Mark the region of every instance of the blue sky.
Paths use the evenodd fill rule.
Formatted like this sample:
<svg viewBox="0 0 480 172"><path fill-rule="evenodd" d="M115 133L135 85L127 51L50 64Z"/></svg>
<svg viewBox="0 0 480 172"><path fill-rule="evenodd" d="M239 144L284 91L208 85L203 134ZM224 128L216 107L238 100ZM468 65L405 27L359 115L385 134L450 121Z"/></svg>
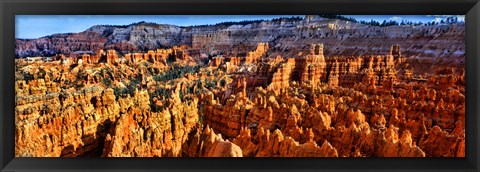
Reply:
<svg viewBox="0 0 480 172"><path fill-rule="evenodd" d="M127 25L133 23L142 21L158 23L159 24L170 24L180 26L184 26L208 24L215 24L220 22L265 19L271 19L281 17L291 17L292 15L17 15L16 18L16 38L37 38L57 33L74 33L83 31L94 25ZM353 17L359 20L369 21L372 19L380 22L384 20L395 20L399 21L404 20L409 20L414 22L421 21L425 23L434 20L438 20L439 21L448 16L442 15L435 16L431 15L379 15L345 15L348 17ZM293 15L303 17L305 15Z"/></svg>

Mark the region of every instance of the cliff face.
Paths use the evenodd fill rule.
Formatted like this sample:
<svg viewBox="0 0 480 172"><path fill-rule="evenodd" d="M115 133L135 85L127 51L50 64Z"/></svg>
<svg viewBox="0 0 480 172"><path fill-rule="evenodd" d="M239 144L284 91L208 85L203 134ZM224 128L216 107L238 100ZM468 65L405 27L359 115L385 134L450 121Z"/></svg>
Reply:
<svg viewBox="0 0 480 172"><path fill-rule="evenodd" d="M138 23L125 26L94 26L80 33L66 34L58 34L30 40L16 39L16 57L51 56L58 54L77 55L85 53L93 54L100 49L117 49L123 54L169 47L176 45L188 45L206 54L211 54L214 50L234 55L251 48L262 42L268 43L272 47L270 56L274 57L278 55L294 57L299 50L309 51L305 46L312 43L321 42L325 45L325 55L338 55L351 56L378 54L386 54L390 49L389 45L398 44L403 47L403 52L405 56L432 57L445 57L445 59L452 59L460 60L465 51L464 43L464 24L460 23L451 25L423 26L391 26L385 27L371 26L340 20L335 20L319 18L300 20L286 20L255 22L244 25L233 24L229 25L221 24L210 26L184 27L146 23Z"/></svg>
<svg viewBox="0 0 480 172"><path fill-rule="evenodd" d="M122 53L133 52L137 52L145 50L149 50L158 48L171 47L180 43L181 34L181 28L175 26L139 23L140 24L133 24L127 27L103 26L94 26L80 33L66 34L58 34L31 40L17 39L16 42L16 56L22 57L33 56L52 56L56 54L73 54L94 53L99 50L104 49L114 49L121 50Z"/></svg>
<svg viewBox="0 0 480 172"><path fill-rule="evenodd" d="M189 134L198 123L197 97L183 96L186 84L160 85L160 77L169 67L164 58L180 59L175 64L188 67L188 60L180 48L151 51L151 53L139 54L139 59L120 57L115 50L99 51L98 55L83 55L77 58L66 58L61 55L57 56L53 62L17 60L17 77L20 77L16 83L16 155L23 157L40 157L111 156L181 156L181 149ZM141 65L149 62L153 65L147 67ZM31 63L42 64L35 67ZM182 94L181 100L179 94Z"/></svg>
<svg viewBox="0 0 480 172"><path fill-rule="evenodd" d="M182 155L182 147L188 139L188 135L195 126L198 121L198 114L196 105L197 99L190 102L181 102L178 94L173 95L173 99L169 100L167 108L157 113L153 112L149 109L148 103L149 99L147 90L139 93L141 97L134 95L134 98L140 98L137 102L141 103L146 102L146 106L142 107L135 104L128 108L127 112L119 118L110 132L106 135L105 142L105 147L102 156L115 157L177 157ZM125 100L124 101L129 102L132 100Z"/></svg>
<svg viewBox="0 0 480 172"><path fill-rule="evenodd" d="M102 137L104 137L109 128L107 127L119 116L120 106L115 100L112 88L104 90L100 87L92 87L86 88L73 92L59 92L45 93L53 91L46 87L51 81L46 84L43 79L39 79L36 86L35 81L28 84L28 88L22 88L29 90L31 95L17 96L16 117L16 155L30 157L49 156L53 157L66 156L76 156L100 151L103 143ZM25 82L17 82L20 89ZM36 92L43 89L43 93Z"/></svg>

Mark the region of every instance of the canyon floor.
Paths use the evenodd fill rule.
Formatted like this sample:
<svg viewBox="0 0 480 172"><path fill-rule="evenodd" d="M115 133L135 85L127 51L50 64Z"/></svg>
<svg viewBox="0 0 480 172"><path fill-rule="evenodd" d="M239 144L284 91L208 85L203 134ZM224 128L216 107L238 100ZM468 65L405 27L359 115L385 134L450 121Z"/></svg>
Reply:
<svg viewBox="0 0 480 172"><path fill-rule="evenodd" d="M430 58L404 57L400 45L391 45L390 53L360 56L324 56L324 45L320 43L305 44L305 51L290 51L289 57L276 53L271 53L268 43L260 43L240 55L198 57L192 54L188 46L175 46L169 49L152 50L141 53L122 54L114 50L99 51L94 55L41 57L16 59L15 124L15 153L17 157L465 157L465 74L463 62L452 60L448 61Z"/></svg>

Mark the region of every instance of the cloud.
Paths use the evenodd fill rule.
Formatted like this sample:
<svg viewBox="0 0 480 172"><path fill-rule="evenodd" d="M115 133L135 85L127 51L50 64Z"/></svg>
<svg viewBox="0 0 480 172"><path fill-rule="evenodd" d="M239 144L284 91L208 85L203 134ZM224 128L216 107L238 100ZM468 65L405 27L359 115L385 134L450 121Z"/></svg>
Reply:
<svg viewBox="0 0 480 172"><path fill-rule="evenodd" d="M441 21L443 18L445 22L445 19L448 17L457 17L458 19L458 21L465 21L465 15L426 15L429 17L434 17L436 18L431 21L435 21L437 22ZM440 17L440 20L437 20L439 19Z"/></svg>
<svg viewBox="0 0 480 172"><path fill-rule="evenodd" d="M428 15L426 16L433 17L440 17L444 18L449 17L456 17L465 16L463 15Z"/></svg>
<svg viewBox="0 0 480 172"><path fill-rule="evenodd" d="M391 20L401 20L402 18L403 17L394 16L389 19Z"/></svg>
<svg viewBox="0 0 480 172"><path fill-rule="evenodd" d="M445 18L436 17L436 18L431 21L440 22L442 22L440 21L444 19Z"/></svg>

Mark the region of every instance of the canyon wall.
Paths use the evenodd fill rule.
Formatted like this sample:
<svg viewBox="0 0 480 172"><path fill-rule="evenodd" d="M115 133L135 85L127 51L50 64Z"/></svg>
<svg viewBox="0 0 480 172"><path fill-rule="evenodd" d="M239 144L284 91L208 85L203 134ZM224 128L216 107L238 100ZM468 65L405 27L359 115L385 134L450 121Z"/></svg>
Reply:
<svg viewBox="0 0 480 172"><path fill-rule="evenodd" d="M271 21L254 22L247 24L220 24L208 26L199 26L183 27L142 22L124 26L94 26L80 33L60 34L51 35L36 39L16 39L16 57L53 56L57 54L75 55L88 54L94 54L101 49L117 49L121 54L133 53L161 48L168 48L177 45L186 45L205 54L214 54L218 52L235 55L253 47L262 42L268 43L272 49L269 55L274 57L278 55L290 57L295 57L298 50L308 51L305 45L322 41L325 46L325 55L349 55L356 56L361 55L384 54L390 50L390 45L397 44L403 47L403 52L405 56L428 57L461 60L465 52L464 37L465 26L463 22L448 25L420 26L389 26L385 27L364 25L357 23L335 19L328 19L317 17L303 20L290 20L286 19Z"/></svg>

